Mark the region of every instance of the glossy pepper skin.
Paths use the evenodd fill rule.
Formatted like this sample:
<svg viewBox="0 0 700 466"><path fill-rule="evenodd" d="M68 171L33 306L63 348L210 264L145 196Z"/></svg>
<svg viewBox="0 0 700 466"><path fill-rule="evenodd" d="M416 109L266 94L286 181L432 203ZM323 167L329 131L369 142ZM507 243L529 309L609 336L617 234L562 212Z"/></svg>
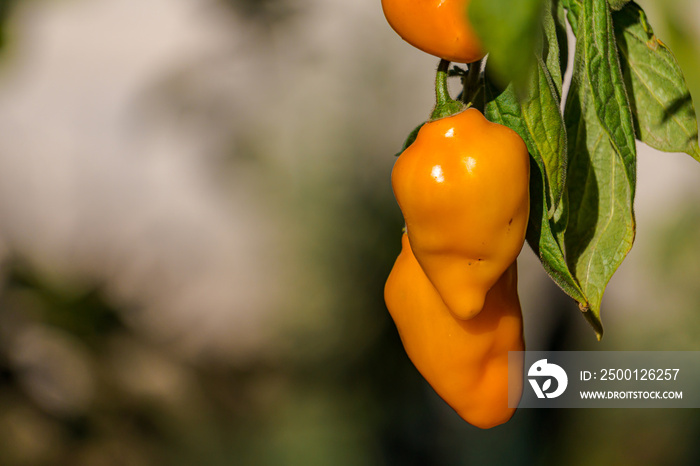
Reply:
<svg viewBox="0 0 700 466"><path fill-rule="evenodd" d="M392 172L392 186L405 220L413 251L421 266L449 309L460 319L470 319L483 309L486 294L516 259L523 246L529 214L529 155L523 140L510 128L490 122L478 110L471 108L453 116L426 123L420 130L415 141L397 159Z"/></svg>
<svg viewBox="0 0 700 466"><path fill-rule="evenodd" d="M508 407L508 351L524 351L521 308L517 292L517 268L515 262L508 268L487 295L483 311L477 317L466 321L455 318L446 307L413 255L408 237L404 234L402 240L402 250L396 261L385 286L385 302L398 330L405 349L412 362L439 395L467 422L481 428L489 428L508 422L516 409ZM522 391L522 358L514 365L512 373L516 375L510 385L512 401L519 401Z"/></svg>
<svg viewBox="0 0 700 466"><path fill-rule="evenodd" d="M447 60L462 63L471 63L479 60L485 56L482 46L467 18L467 10L470 0L382 0L382 5L385 16L392 28L408 43L425 52Z"/></svg>

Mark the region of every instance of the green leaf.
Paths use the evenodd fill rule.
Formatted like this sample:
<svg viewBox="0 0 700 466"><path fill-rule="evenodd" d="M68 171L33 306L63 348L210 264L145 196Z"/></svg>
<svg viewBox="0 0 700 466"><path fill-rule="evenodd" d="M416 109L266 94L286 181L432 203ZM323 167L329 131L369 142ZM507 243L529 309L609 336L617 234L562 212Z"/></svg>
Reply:
<svg viewBox="0 0 700 466"><path fill-rule="evenodd" d="M633 198L636 181L636 151L633 119L619 60L610 11L606 0L594 0L583 3L583 34L578 36L583 54L585 78L589 84L595 111L601 124L608 136L616 154L622 158L632 191Z"/></svg>
<svg viewBox="0 0 700 466"><path fill-rule="evenodd" d="M543 61L537 57L538 67L530 82L528 97L521 101L522 117L531 138L532 149L536 151L543 164L547 180L548 202L548 218L552 218L558 206L565 187L566 173L566 155L567 147L565 126L560 110L560 101L557 95L557 89Z"/></svg>
<svg viewBox="0 0 700 466"><path fill-rule="evenodd" d="M561 61L562 54L560 52L560 36L561 32L559 25L555 19L555 9L560 2L554 0L545 10L542 25L544 33L543 49L542 54L545 59L548 71L556 90L557 100L561 101L562 89L562 77L565 72L566 62Z"/></svg>
<svg viewBox="0 0 700 466"><path fill-rule="evenodd" d="M643 10L636 3L631 2L622 10L616 13L613 17L617 41L620 51L622 69L627 87L630 92L638 137L641 141L658 150L669 152L685 152L700 162L700 148L698 144L698 129L696 115L691 96L681 69L671 51L655 36Z"/></svg>
<svg viewBox="0 0 700 466"><path fill-rule="evenodd" d="M544 158L553 158L552 149L560 154L565 148L565 140L563 135L563 125L558 105L554 96L556 91L544 65L540 59L537 73L532 76L530 97L520 104L512 85L500 93L494 84L488 80L485 87L486 107L486 115L489 120L509 127L517 132L525 141L531 156L530 191L530 215L527 233L528 242L541 261L545 269L552 278L565 292L584 306L588 305L582 290L568 268L561 242L555 235L556 220L567 210L565 204L561 202L558 212L550 215L549 188L550 183L545 166ZM549 137L563 144L556 149L554 145L541 143L548 141ZM542 114L547 114L549 118L542 118ZM542 123L533 124L540 118Z"/></svg>
<svg viewBox="0 0 700 466"><path fill-rule="evenodd" d="M483 43L485 49L489 51L489 64L500 84L504 86L511 81L515 82L518 88L526 83L528 74L534 66L532 51L535 50L539 33L544 0L471 0L468 13L470 21Z"/></svg>
<svg viewBox="0 0 700 466"><path fill-rule="evenodd" d="M592 0L583 2L578 18L577 45L574 75L565 111L569 145L569 169L567 183L569 216L564 236L568 264L589 300L590 308L584 314L598 334L602 328L600 320L600 307L605 287L632 247L635 233L635 221L633 207L636 179L636 153L633 121L619 61L610 11L606 0Z"/></svg>

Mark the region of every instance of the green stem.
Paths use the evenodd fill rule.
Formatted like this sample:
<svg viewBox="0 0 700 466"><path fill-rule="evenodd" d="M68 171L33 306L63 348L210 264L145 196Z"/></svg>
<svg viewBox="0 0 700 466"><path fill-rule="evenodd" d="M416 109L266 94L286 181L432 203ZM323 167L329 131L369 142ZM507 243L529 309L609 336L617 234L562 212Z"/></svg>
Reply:
<svg viewBox="0 0 700 466"><path fill-rule="evenodd" d="M447 81L450 62L442 58L437 69L435 84L436 105L430 117L430 121L451 116L460 112L467 108L462 102L453 100L450 96Z"/></svg>
<svg viewBox="0 0 700 466"><path fill-rule="evenodd" d="M471 101L478 90L479 80L481 68L481 61L479 61L468 64L468 71L467 75L464 80L463 87L462 98L465 103L471 103Z"/></svg>
<svg viewBox="0 0 700 466"><path fill-rule="evenodd" d="M437 69L435 84L436 100L436 106L444 105L452 100L450 96L447 81L450 62L442 58Z"/></svg>

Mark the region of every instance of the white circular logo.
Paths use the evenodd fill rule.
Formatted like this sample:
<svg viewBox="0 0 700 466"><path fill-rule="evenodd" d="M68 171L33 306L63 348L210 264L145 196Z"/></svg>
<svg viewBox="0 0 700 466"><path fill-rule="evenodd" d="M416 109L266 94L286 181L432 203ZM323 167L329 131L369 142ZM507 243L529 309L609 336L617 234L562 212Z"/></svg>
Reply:
<svg viewBox="0 0 700 466"><path fill-rule="evenodd" d="M568 382L568 378L566 372L560 366L551 363L547 363L547 359L541 359L532 364L528 372L529 381L534 391L538 398L555 398L561 395L566 389ZM549 391L552 387L552 379L556 380L557 383L555 391ZM538 381L540 379L543 381L541 387Z"/></svg>

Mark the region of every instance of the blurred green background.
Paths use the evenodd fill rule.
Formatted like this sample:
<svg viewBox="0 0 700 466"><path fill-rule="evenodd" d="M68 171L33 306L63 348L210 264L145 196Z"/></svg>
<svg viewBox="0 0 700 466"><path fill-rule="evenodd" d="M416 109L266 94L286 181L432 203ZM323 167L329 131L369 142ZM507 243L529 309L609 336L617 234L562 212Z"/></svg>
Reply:
<svg viewBox="0 0 700 466"><path fill-rule="evenodd" d="M13 0L0 3L0 465L437 465L573 465L700 464L700 418L695 410L520 410L507 425L483 432L466 424L436 396L408 361L382 300L383 283L399 250L402 219L388 183L394 156L407 133L431 110L434 59L403 43L384 21L379 0ZM529 350L700 350L700 166L686 155L657 153L640 145L636 246L611 283L602 307L607 336L599 344L572 302L549 280L527 245L519 259L521 295ZM696 97L700 96L700 1L643 1L658 35L675 50Z"/></svg>

